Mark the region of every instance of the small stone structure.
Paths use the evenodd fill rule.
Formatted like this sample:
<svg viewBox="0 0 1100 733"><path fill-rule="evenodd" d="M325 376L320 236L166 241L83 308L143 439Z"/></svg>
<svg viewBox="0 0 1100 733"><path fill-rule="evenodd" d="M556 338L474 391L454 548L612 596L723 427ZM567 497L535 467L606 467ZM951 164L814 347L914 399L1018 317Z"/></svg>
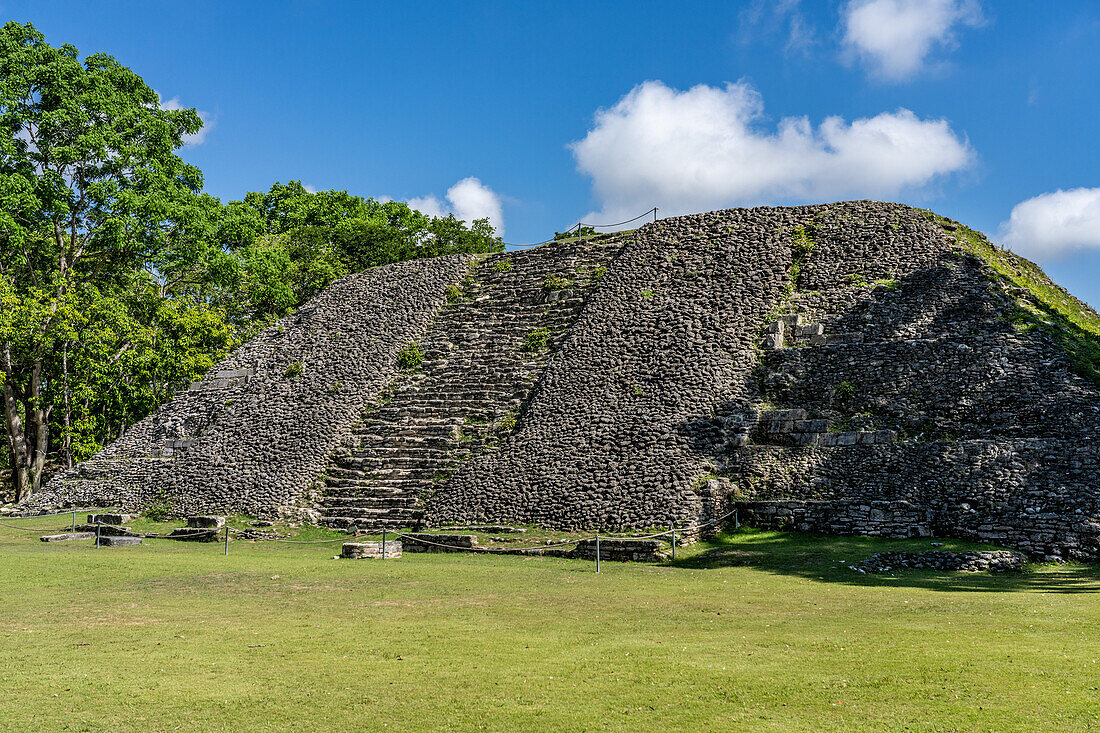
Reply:
<svg viewBox="0 0 1100 733"><path fill-rule="evenodd" d="M1020 553L1008 551L979 551L963 552L941 551L925 551L921 552L884 552L871 554L859 567L867 572L877 573L888 572L895 569L928 569L975 572L979 571L1002 572L1021 569L1026 563L1025 557Z"/></svg>
<svg viewBox="0 0 1100 733"><path fill-rule="evenodd" d="M599 543L599 554L601 560L605 560L629 562L659 562L669 558L666 543L653 539L600 539ZM595 560L596 554L596 540L593 538L580 541L570 555L573 558Z"/></svg>
<svg viewBox="0 0 1100 733"><path fill-rule="evenodd" d="M87 524L93 525L97 523L120 526L125 524L133 519L135 515L127 514L107 513L87 514Z"/></svg>
<svg viewBox="0 0 1100 733"><path fill-rule="evenodd" d="M68 532L66 533L40 536L40 540L44 542L58 542L82 540L92 539L96 536L94 532Z"/></svg>
<svg viewBox="0 0 1100 733"><path fill-rule="evenodd" d="M409 552L455 552L468 551L478 547L478 539L476 535L468 534L444 534L408 533L400 536L404 543L404 549Z"/></svg>
<svg viewBox="0 0 1100 733"><path fill-rule="evenodd" d="M190 528L211 528L215 529L224 527L226 522L226 516L206 515L200 515L198 516L190 516L186 518L186 526Z"/></svg>
<svg viewBox="0 0 1100 733"><path fill-rule="evenodd" d="M383 543L379 541L351 542L343 543L341 557L347 559L383 559L400 558L402 554L402 542L398 540L386 540L384 554L383 553Z"/></svg>
<svg viewBox="0 0 1100 733"><path fill-rule="evenodd" d="M109 535L100 538L99 542L100 546L110 547L121 546L133 546L142 544L142 538L134 536L126 536Z"/></svg>

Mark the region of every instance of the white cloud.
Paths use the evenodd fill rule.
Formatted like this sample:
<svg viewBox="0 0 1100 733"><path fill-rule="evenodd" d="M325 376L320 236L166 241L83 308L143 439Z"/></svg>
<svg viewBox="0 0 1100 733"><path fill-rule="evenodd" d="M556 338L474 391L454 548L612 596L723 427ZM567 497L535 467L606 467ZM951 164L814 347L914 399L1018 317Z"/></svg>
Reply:
<svg viewBox="0 0 1100 733"><path fill-rule="evenodd" d="M610 108L596 112L595 125L583 139L571 145L579 170L592 178L595 195L603 209L584 218L620 221L656 205L664 216L740 205L863 197L888 198L905 189L921 188L937 178L966 168L975 157L972 150L944 119L921 119L905 108L848 122L839 117L827 117L816 129L806 117L782 118L774 131L758 129L764 106L761 97L748 83L731 83L722 88L700 85L685 91L675 90L656 80L639 85Z"/></svg>
<svg viewBox="0 0 1100 733"><path fill-rule="evenodd" d="M195 110L203 124L199 131L193 134L184 134L182 137L184 145L190 147L197 146L204 143L207 135L215 126L216 120L211 113L201 110ZM161 99L160 104L161 108L167 110L179 110L187 108L180 103L179 97L174 97L166 101Z"/></svg>
<svg viewBox="0 0 1100 733"><path fill-rule="evenodd" d="M897 81L912 77L923 68L929 55L936 47L950 48L955 45L955 33L957 28L979 26L985 21L978 0L851 0L841 11L841 24L844 36L843 41L850 54L860 59L876 76L888 80Z"/></svg>
<svg viewBox="0 0 1100 733"><path fill-rule="evenodd" d="M497 236L503 237L504 225L501 197L475 177L469 177L459 181L447 190L444 201L432 195L410 199L407 203L410 207L430 216L441 217L453 213L455 217L469 224L477 219L488 218Z"/></svg>
<svg viewBox="0 0 1100 733"><path fill-rule="evenodd" d="M1079 188L1042 194L1017 204L1013 209L1008 220L1000 225L999 238L1004 246L1022 255L1039 260L1052 260L1085 249L1100 249L1100 188Z"/></svg>
<svg viewBox="0 0 1100 733"><path fill-rule="evenodd" d="M739 13L740 36L742 43L747 43L762 33L767 34L783 33L787 36L784 48L785 53L800 52L806 55L816 42L815 30L805 17L801 9L801 0L755 0Z"/></svg>

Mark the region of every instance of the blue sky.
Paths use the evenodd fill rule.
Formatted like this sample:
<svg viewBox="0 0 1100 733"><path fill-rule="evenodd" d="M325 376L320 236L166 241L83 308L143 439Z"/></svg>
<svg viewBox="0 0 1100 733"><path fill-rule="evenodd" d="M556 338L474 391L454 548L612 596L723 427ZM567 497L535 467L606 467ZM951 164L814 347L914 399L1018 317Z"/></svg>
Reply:
<svg viewBox="0 0 1100 733"><path fill-rule="evenodd" d="M410 200L428 211L492 217L510 242L539 241L577 221L615 221L656 205L669 214L741 205L875 198L926 206L969 224L1041 263L1055 278L1095 306L1100 300L1100 5L1090 1L895 0L730 2L355 2L0 2L0 19L34 23L53 45L70 42L83 53L107 51L141 75L168 103L198 108L209 124L182 154L206 173L206 190L226 201L295 178L315 189L345 189L360 195Z"/></svg>

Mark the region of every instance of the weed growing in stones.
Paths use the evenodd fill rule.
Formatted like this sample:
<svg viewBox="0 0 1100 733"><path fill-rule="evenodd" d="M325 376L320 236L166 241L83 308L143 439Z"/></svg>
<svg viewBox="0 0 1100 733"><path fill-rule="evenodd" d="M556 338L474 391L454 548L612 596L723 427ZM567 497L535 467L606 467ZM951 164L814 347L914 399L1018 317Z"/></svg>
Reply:
<svg viewBox="0 0 1100 733"><path fill-rule="evenodd" d="M548 348L551 335L549 329L544 327L534 330L526 335L521 346L521 351L532 352L537 352Z"/></svg>
<svg viewBox="0 0 1100 733"><path fill-rule="evenodd" d="M458 285L452 284L446 289L446 301L448 304L452 304L460 302L464 299L463 291Z"/></svg>
<svg viewBox="0 0 1100 733"><path fill-rule="evenodd" d="M854 273L850 273L845 278L845 283L859 287L865 287L869 284L866 278L862 274Z"/></svg>
<svg viewBox="0 0 1100 733"><path fill-rule="evenodd" d="M558 275L551 274L546 276L542 283L542 289L545 291L554 291L566 289L570 286L571 282L568 278Z"/></svg>
<svg viewBox="0 0 1100 733"><path fill-rule="evenodd" d="M517 419L515 414L509 414L497 422L494 428L494 432L499 435L502 435L510 433L514 431L517 423Z"/></svg>
<svg viewBox="0 0 1100 733"><path fill-rule="evenodd" d="M651 300L656 294L654 290L650 288L646 288L641 291L641 295L643 299L647 300Z"/></svg>
<svg viewBox="0 0 1100 733"><path fill-rule="evenodd" d="M511 259L503 259L496 261L493 265L494 270L501 273L510 271L513 265Z"/></svg>
<svg viewBox="0 0 1100 733"><path fill-rule="evenodd" d="M405 346L398 352L397 359L397 364L400 369L407 371L417 370L424 360L424 354L419 344L413 343Z"/></svg>
<svg viewBox="0 0 1100 733"><path fill-rule="evenodd" d="M785 294L787 298L800 289L801 285L802 268L808 260L816 245L814 238L815 226L811 224L794 226L791 236L791 249L792 261L788 271L789 279L785 287Z"/></svg>
<svg viewBox="0 0 1100 733"><path fill-rule="evenodd" d="M846 403L854 398L856 389L854 383L847 381L841 381L834 389L834 400L839 403Z"/></svg>
<svg viewBox="0 0 1100 733"><path fill-rule="evenodd" d="M296 361L289 364L284 371L284 376L293 379L300 377L304 372L304 364L300 361Z"/></svg>

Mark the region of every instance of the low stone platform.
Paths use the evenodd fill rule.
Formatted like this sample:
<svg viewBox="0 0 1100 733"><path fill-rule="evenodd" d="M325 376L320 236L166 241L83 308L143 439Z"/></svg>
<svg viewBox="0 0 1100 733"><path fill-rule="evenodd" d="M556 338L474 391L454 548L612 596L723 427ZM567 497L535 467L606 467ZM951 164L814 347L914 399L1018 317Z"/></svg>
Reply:
<svg viewBox="0 0 1100 733"><path fill-rule="evenodd" d="M218 538L218 529L214 528L206 529L202 528L187 527L175 529L164 538L174 540L196 542L215 542Z"/></svg>
<svg viewBox="0 0 1100 733"><path fill-rule="evenodd" d="M94 536L98 533L101 537L108 536L139 536L129 527L121 526L110 524L78 524L75 529L79 532L89 532Z"/></svg>
<svg viewBox="0 0 1100 733"><path fill-rule="evenodd" d="M459 531L482 532L489 532L506 534L509 533L526 533L528 529L508 526L494 525L484 525L482 526L441 527L435 529L446 531Z"/></svg>
<svg viewBox="0 0 1100 733"><path fill-rule="evenodd" d="M110 547L119 546L133 546L142 544L142 538L130 536L108 536L100 538L100 546Z"/></svg>
<svg viewBox="0 0 1100 733"><path fill-rule="evenodd" d="M395 540L385 542L385 550L383 556L383 543L379 541L355 542L343 543L342 547L341 558L348 559L387 559L400 558L402 554L402 542Z"/></svg>
<svg viewBox="0 0 1100 733"><path fill-rule="evenodd" d="M87 524L93 525L98 523L102 524L120 526L125 524L133 519L135 515L114 513L96 513L87 515Z"/></svg>
<svg viewBox="0 0 1100 733"><path fill-rule="evenodd" d="M187 517L186 522L187 527L192 528L216 529L225 526L226 521L226 517L213 515L200 515L198 516L191 516Z"/></svg>
<svg viewBox="0 0 1100 733"><path fill-rule="evenodd" d="M665 560L668 556L665 551L665 543L659 540L651 539L601 539L599 543L599 555L601 560L647 562L657 562ZM596 560L596 539L586 539L580 541L570 555L575 558Z"/></svg>
<svg viewBox="0 0 1100 733"><path fill-rule="evenodd" d="M59 542L91 539L95 538L95 532L70 532L65 533L41 536L40 540L44 542Z"/></svg>
<svg viewBox="0 0 1100 733"><path fill-rule="evenodd" d="M887 572L897 569L932 569L950 571L979 572L979 571L1002 572L1021 569L1026 561L1021 553L1006 551L981 551L963 552L941 551L926 551L922 552L885 552L872 554L858 567L866 572L876 573Z"/></svg>
<svg viewBox="0 0 1100 733"><path fill-rule="evenodd" d="M442 534L412 533L401 535L404 545L404 550L410 552L459 552L472 550L478 546L478 540L476 536L471 534Z"/></svg>

